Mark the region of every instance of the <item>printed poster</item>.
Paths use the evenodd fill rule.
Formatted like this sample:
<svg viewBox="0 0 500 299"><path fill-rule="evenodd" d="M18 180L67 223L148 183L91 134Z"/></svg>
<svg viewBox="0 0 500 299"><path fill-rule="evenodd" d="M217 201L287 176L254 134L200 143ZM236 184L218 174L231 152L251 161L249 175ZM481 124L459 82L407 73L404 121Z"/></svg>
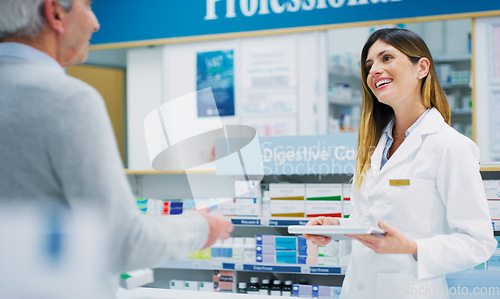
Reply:
<svg viewBox="0 0 500 299"><path fill-rule="evenodd" d="M234 81L234 61L233 50L222 50L218 51L197 53L197 90L201 90L207 88L212 88L213 98L209 95L206 96L202 93L198 94L197 101L197 105L198 117L231 116L235 116ZM215 99L216 109L212 104L213 99Z"/></svg>
<svg viewBox="0 0 500 299"><path fill-rule="evenodd" d="M295 50L296 46L293 39L280 39L267 42L265 47L255 44L250 43L244 46L242 52L241 109L241 114L245 116L270 115L294 115L297 111L297 74L296 55Z"/></svg>

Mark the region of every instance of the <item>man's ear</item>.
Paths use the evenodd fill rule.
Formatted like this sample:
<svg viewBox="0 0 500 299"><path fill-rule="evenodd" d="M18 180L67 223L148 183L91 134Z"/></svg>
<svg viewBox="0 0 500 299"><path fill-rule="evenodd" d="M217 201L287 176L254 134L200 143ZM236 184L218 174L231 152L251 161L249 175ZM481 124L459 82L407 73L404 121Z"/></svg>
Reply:
<svg viewBox="0 0 500 299"><path fill-rule="evenodd" d="M45 16L50 27L51 28L55 31L60 34L64 34L64 22L65 12L63 8L59 5L57 0L46 0L44 4L44 10Z"/></svg>

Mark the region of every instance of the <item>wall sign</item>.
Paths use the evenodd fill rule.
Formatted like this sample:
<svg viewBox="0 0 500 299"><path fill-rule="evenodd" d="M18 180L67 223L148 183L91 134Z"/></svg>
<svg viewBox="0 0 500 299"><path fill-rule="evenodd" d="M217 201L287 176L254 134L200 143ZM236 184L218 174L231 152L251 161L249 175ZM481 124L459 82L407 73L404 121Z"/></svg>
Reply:
<svg viewBox="0 0 500 299"><path fill-rule="evenodd" d="M234 89L234 61L233 50L222 50L209 52L197 53L197 90L201 90L207 88L211 88L214 96L204 97L203 94L198 94L197 103L198 117L223 116L235 116ZM217 107L213 107L211 102L214 98Z"/></svg>
<svg viewBox="0 0 500 299"><path fill-rule="evenodd" d="M148 0L140 2L129 0L121 0L118 5L116 1L95 1L93 9L101 25L100 31L94 34L91 41L92 45L204 35L311 26L397 19L406 18L500 10L500 1L492 0L461 1L455 0L294 0L165 0Z"/></svg>
<svg viewBox="0 0 500 299"><path fill-rule="evenodd" d="M253 159L263 163L263 175L284 175L353 174L355 170L357 135L356 133L344 133L340 134L297 136L259 137L261 156ZM216 159L216 173L219 175L225 175L238 174L240 169L235 169L223 159ZM216 157L219 149L224 150L225 143L216 140ZM255 173L251 170L247 168L247 174L262 174L262 173ZM251 161L251 156L247 158Z"/></svg>

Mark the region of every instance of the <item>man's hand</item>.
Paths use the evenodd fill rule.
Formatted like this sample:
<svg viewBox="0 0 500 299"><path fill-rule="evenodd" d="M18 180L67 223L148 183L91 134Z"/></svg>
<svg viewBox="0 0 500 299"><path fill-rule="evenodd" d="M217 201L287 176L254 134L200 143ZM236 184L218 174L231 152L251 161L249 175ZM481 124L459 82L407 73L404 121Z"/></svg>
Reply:
<svg viewBox="0 0 500 299"><path fill-rule="evenodd" d="M197 212L199 212L205 219L208 223L209 227L209 233L208 238L203 248L204 249L209 247L214 244L218 240L225 240L229 238L234 228L233 224L229 221L225 219L220 215L208 212L207 210L201 210Z"/></svg>

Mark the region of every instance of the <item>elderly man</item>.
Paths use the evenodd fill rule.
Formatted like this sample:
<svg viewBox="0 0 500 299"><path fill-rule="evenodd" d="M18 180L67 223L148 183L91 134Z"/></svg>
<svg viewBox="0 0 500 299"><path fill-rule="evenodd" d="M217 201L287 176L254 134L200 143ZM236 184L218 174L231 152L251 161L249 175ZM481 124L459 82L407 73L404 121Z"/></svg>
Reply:
<svg viewBox="0 0 500 299"><path fill-rule="evenodd" d="M140 215L126 178L102 98L93 88L82 82L66 75L63 68L86 60L90 36L99 29L99 24L91 8L91 0L0 0L0 202L40 203L65 207L72 211L84 206L95 208L101 216L108 230L113 256L109 265L110 293L117 287L118 273L129 270L154 266L168 259L185 257L189 253L209 246L219 239L228 238L233 228L231 223L218 216L208 213L188 212L181 216L153 218Z"/></svg>

